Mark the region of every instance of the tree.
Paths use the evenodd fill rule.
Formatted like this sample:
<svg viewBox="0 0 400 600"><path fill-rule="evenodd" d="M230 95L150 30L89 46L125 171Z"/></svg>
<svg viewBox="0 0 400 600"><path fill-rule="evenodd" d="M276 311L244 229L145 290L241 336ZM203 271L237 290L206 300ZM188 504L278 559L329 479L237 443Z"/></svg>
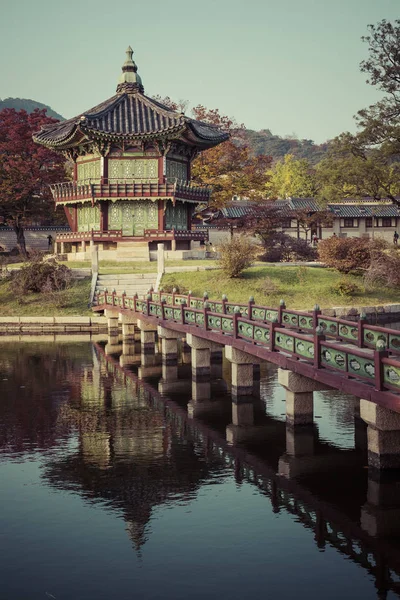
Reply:
<svg viewBox="0 0 400 600"><path fill-rule="evenodd" d="M45 110L36 110L29 114L25 110L4 109L0 114L0 216L2 220L13 227L17 237L17 244L22 256L27 257L24 233L24 227L49 213L54 207L49 184L65 179L64 157L32 141L32 134L36 132L44 125L54 123L55 119L47 117Z"/></svg>
<svg viewBox="0 0 400 600"><path fill-rule="evenodd" d="M291 154L287 154L283 160L276 162L269 173L270 177L266 184L266 193L269 198L277 198L302 197L304 198L316 196L318 186L315 171L306 159L297 159Z"/></svg>
<svg viewBox="0 0 400 600"><path fill-rule="evenodd" d="M243 136L244 127L228 117L220 114L218 109L207 109L200 105L193 109L194 119L209 123L216 126L230 134L230 139L222 144L201 153L194 161L192 167L192 178L199 183L213 186L212 203L215 207L222 207L228 203L234 195L245 197L251 200L260 200L265 194L264 188L267 178L266 172L272 161L271 157L262 154L257 156L253 155L250 148Z"/></svg>
<svg viewBox="0 0 400 600"><path fill-rule="evenodd" d="M306 241L308 236L308 232L316 231L319 227L324 226L332 226L334 218L334 214L329 210L321 210L314 212L312 212L306 209L300 209L291 212L291 218L296 219L299 227L304 231Z"/></svg>
<svg viewBox="0 0 400 600"><path fill-rule="evenodd" d="M320 185L319 196L325 200L336 200L346 197L361 197L370 196L378 200L385 197L400 205L397 197L400 193L400 20L396 20L393 24L384 20L376 25L368 25L370 35L361 38L369 47L369 58L361 62L361 71L369 75L368 83L376 87L386 95L382 100L358 112L357 119L359 130L356 135L345 133L334 140L327 158L318 165L317 174Z"/></svg>

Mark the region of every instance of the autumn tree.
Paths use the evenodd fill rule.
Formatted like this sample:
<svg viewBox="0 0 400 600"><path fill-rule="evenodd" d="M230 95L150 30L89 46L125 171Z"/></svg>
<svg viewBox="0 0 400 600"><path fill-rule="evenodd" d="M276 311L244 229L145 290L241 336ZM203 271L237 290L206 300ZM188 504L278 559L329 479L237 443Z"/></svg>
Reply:
<svg viewBox="0 0 400 600"><path fill-rule="evenodd" d="M213 125L230 134L230 139L224 143L200 153L193 163L192 168L192 178L199 183L212 186L213 190L212 199L212 204L217 207L221 207L227 204L234 195L248 198L253 201L262 199L265 195L265 185L267 178L266 173L272 162L271 157L264 155L254 156L243 135L244 125L239 125L232 119L219 113L218 109L207 109L200 105L193 108L193 115L195 119Z"/></svg>
<svg viewBox="0 0 400 600"><path fill-rule="evenodd" d="M47 117L45 111L36 110L29 114L25 110L4 109L0 114L0 216L4 222L13 227L17 237L17 245L22 255L26 258L24 227L48 214L54 207L49 184L65 179L64 164L64 157L44 147L34 143L31 135L36 132L44 125L54 123L54 119Z"/></svg>
<svg viewBox="0 0 400 600"><path fill-rule="evenodd" d="M358 112L357 120L359 130L355 135L346 132L334 140L328 156L318 165L317 173L320 184L319 197L329 201L336 200L346 197L361 197L370 196L378 200L385 197L399 204L397 197L400 193L400 19L392 23L384 20L375 25L368 25L369 34L361 39L368 45L369 57L360 64L361 71L368 75L367 82L385 94L382 100Z"/></svg>
<svg viewBox="0 0 400 600"><path fill-rule="evenodd" d="M285 199L291 197L303 197L301 198L313 197L316 195L318 187L315 171L311 166L307 159L297 159L291 154L287 154L284 159L276 162L269 172L270 176L266 183L265 189L267 197L272 198L280 198Z"/></svg>
<svg viewBox="0 0 400 600"><path fill-rule="evenodd" d="M308 232L317 231L319 227L323 226L328 227L332 225L334 220L334 214L330 210L322 209L318 211L310 211L306 209L299 209L291 212L291 218L296 220L299 228L303 230L305 234L306 241L308 237Z"/></svg>

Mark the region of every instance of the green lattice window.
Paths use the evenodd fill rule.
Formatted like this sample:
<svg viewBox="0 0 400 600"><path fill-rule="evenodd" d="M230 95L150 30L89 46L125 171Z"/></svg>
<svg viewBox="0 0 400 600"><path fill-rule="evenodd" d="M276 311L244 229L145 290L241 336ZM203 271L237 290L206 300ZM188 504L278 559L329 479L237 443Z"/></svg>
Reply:
<svg viewBox="0 0 400 600"><path fill-rule="evenodd" d="M187 230L187 205L181 202L177 201L175 206L173 206L172 201L168 200L166 209L165 214L165 226L167 230L173 229L178 230Z"/></svg>
<svg viewBox="0 0 400 600"><path fill-rule="evenodd" d="M78 231L83 231L100 230L100 206L91 206L91 204L85 204L78 207L77 211L78 221Z"/></svg>
<svg viewBox="0 0 400 600"><path fill-rule="evenodd" d="M95 181L99 181L101 176L101 166L100 159L97 160L79 163L77 165L77 177L78 181L89 181L87 180Z"/></svg>
<svg viewBox="0 0 400 600"><path fill-rule="evenodd" d="M109 159L108 168L108 175L111 180L120 181L122 182L126 180L135 179L139 181L158 180L158 159Z"/></svg>

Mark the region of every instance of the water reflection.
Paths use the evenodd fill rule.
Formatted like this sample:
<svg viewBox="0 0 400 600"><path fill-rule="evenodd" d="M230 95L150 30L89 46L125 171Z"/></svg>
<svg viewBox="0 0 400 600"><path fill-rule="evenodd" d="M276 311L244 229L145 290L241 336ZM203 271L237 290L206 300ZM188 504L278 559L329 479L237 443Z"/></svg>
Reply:
<svg viewBox="0 0 400 600"><path fill-rule="evenodd" d="M192 382L187 352L182 354L178 365L163 365L158 354L140 356L140 346L134 340L123 345L118 337L105 344L4 344L0 352L0 465L2 476L0 529L2 541L0 598L44 598L46 592L60 598L132 598L132 588L144 598L169 597L216 597L225 594L237 599L246 593L258 598L262 589L273 589L270 597L291 598L300 591L310 598L388 598L400 595L399 580L400 486L398 477L377 475L366 468L366 430L359 418L357 400L331 391L315 395L316 425L298 428L287 427L284 420L284 392L277 386L275 367L262 365L260 393L241 402L233 402L229 394L229 364L217 367L212 382ZM120 518L141 567L132 574L129 553L116 524ZM32 579L27 583L13 578L15 560ZM71 575L60 566L70 560L81 573L72 586ZM111 550L99 554L99 548L106 540ZM51 591L43 586L50 576ZM240 580L231 572L234 564ZM110 559L114 569L106 569Z"/></svg>

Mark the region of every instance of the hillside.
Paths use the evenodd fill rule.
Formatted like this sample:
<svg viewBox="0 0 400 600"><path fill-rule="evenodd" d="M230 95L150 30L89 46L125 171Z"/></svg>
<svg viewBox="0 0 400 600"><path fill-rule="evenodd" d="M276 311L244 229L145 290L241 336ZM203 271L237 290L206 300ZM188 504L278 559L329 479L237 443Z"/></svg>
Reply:
<svg viewBox="0 0 400 600"><path fill-rule="evenodd" d="M3 100L0 99L0 111L6 108L12 108L16 110L24 110L29 113L33 112L36 108L40 109L46 109L47 115L61 121L65 120L65 118L56 112L47 105L30 99L20 98L7 98Z"/></svg>
<svg viewBox="0 0 400 600"><path fill-rule="evenodd" d="M248 130L244 131L246 139L256 155L262 154L271 155L275 161L281 159L287 154L292 154L298 159L302 158L306 159L313 165L317 164L327 153L329 142L318 145L311 140L307 139L300 140L295 138L283 137L274 134L268 129L258 131Z"/></svg>

